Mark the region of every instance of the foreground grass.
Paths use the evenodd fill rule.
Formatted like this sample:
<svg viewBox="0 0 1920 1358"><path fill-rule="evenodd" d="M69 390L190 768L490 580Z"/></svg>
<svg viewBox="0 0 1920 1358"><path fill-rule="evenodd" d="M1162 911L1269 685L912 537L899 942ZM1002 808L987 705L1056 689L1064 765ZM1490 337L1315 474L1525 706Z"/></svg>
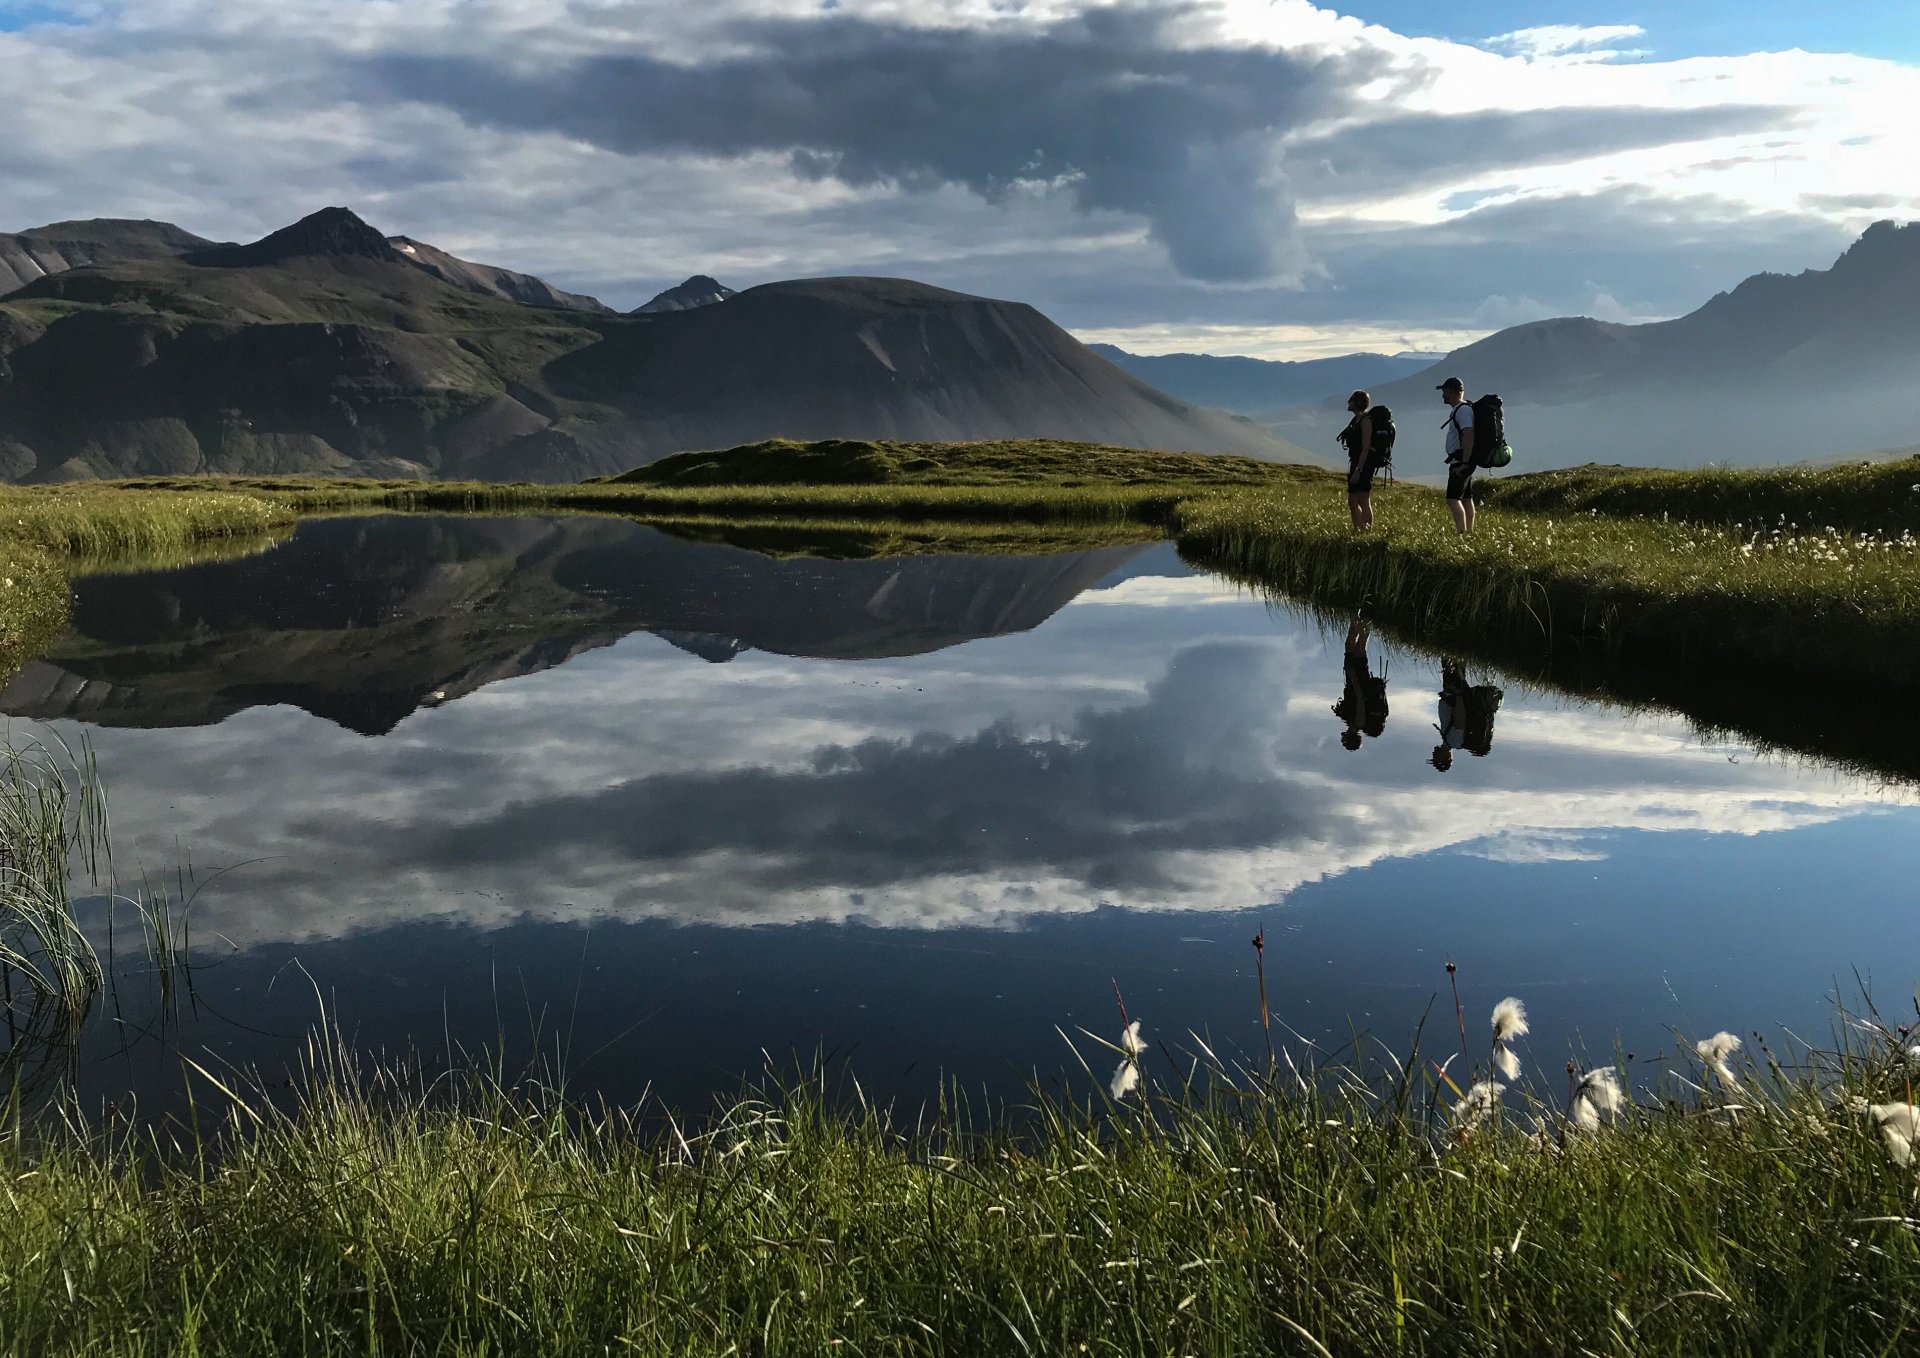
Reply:
<svg viewBox="0 0 1920 1358"><path fill-rule="evenodd" d="M735 1102L695 1128L668 1118L572 1107L549 1090L473 1081L429 1092L330 1059L291 1100L206 1079L198 1130L13 1133L0 1139L0 1182L10 1226L0 1237L0 1329L12 1351L45 1354L453 1353L816 1354L1885 1354L1912 1350L1920 1315L1914 1172L1892 1163L1863 1120L1818 1083L1747 1071L1734 1113L1717 1099L1648 1103L1594 1132L1552 1118L1543 1138L1487 1123L1464 1140L1425 1119L1422 1094L1387 1071L1376 1089L1354 1078L1306 1095L1247 1078L1203 1092L1146 1084L1147 1106L1043 1100L1019 1136L974 1126L950 1104L909 1121L810 1083ZM1830 1076L1875 1099L1904 1088L1891 1065L1854 1064Z"/></svg>

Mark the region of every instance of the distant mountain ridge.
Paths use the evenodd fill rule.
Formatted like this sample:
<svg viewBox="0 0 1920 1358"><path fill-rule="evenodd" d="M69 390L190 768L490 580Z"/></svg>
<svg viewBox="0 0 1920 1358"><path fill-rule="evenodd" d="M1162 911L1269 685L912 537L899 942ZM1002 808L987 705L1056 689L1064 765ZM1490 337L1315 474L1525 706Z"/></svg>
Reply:
<svg viewBox="0 0 1920 1358"><path fill-rule="evenodd" d="M128 257L45 273L0 300L0 478L35 481L134 475L305 473L558 481L625 470L674 452L779 437L932 440L1050 437L1180 451L1236 453L1278 460L1314 460L1248 421L1169 398L1101 359L1032 308L891 279L817 279L765 285L709 306L628 316L572 305L528 306L529 280L388 238L345 209L328 208L245 246L171 240L149 228L137 233Z"/></svg>
<svg viewBox="0 0 1920 1358"><path fill-rule="evenodd" d="M1402 432L1395 462L1417 473L1420 445L1409 441L1408 411L1439 404L1433 387L1441 374L1460 376L1471 392L1497 391L1507 403L1510 438L1527 470L1597 461L1681 467L1714 461L1753 465L1820 459L1912 445L1920 432L1920 223L1876 222L1827 269L1752 276L1678 319L1633 325L1564 317L1512 327L1457 350L1422 373L1373 389L1374 398L1394 405ZM1336 402L1326 401L1269 419L1267 427L1314 446L1345 418Z"/></svg>
<svg viewBox="0 0 1920 1358"><path fill-rule="evenodd" d="M212 242L164 222L123 219L98 219L60 223L0 237L0 297L39 278L71 269L154 259L191 258L203 264L244 267L302 255L345 254L410 263L456 287L530 305L608 312L612 310L596 299L563 291L532 275L469 261L407 236L384 237L345 208L326 208L249 246Z"/></svg>
<svg viewBox="0 0 1920 1358"><path fill-rule="evenodd" d="M1356 353L1320 359L1289 361L1264 360L1250 357L1186 353L1159 355L1136 355L1109 344L1091 344L1090 349L1158 388L1187 401L1252 416L1260 416L1338 393L1343 400L1354 389L1369 389L1428 368L1440 355Z"/></svg>

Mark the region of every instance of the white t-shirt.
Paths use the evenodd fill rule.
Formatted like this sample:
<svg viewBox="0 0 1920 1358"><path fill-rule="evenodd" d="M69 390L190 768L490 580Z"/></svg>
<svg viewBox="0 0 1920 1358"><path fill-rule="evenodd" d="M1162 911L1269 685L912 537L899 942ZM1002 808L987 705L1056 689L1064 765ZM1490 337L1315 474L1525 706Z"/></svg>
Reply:
<svg viewBox="0 0 1920 1358"><path fill-rule="evenodd" d="M1458 458L1461 448L1461 430L1472 428L1474 423L1472 405L1464 401L1458 405L1450 408L1445 438L1445 452L1447 460L1452 461Z"/></svg>

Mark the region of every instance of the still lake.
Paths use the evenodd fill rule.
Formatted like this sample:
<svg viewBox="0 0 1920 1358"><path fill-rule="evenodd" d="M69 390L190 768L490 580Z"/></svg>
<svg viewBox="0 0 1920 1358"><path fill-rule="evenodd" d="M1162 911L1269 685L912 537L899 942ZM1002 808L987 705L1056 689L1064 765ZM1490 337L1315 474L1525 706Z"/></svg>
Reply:
<svg viewBox="0 0 1920 1358"><path fill-rule="evenodd" d="M78 581L71 631L0 693L15 739L45 729L91 745L109 790L117 881L191 885L191 990L162 999L121 937L122 986L94 1021L77 1073L86 1100L166 1109L179 1096L182 1054L283 1077L323 1010L362 1049L444 1065L448 1052L558 1055L575 1092L698 1104L764 1065L824 1053L874 1091L918 1103L949 1080L1017 1099L1030 1075L1085 1088L1059 1030L1117 1036L1116 983L1159 1057L1192 1030L1229 1054L1262 1050L1250 939L1262 927L1275 1022L1334 1051L1365 1030L1401 1051L1428 1008L1443 1048L1456 1041L1444 962L1455 959L1476 1038L1497 998L1519 994L1533 1013L1530 1064L1551 1081L1572 1050L1634 1049L1641 1060L1719 1028L1824 1037L1865 979L1883 1010L1910 1018L1920 969L1919 800L1910 786L1701 736L1683 717L1581 701L1354 633L1187 567L1167 544L1055 555L834 560L769 556L605 518L377 517L305 522L283 545L239 560ZM1443 772L1433 758L1464 707L1474 729Z"/></svg>

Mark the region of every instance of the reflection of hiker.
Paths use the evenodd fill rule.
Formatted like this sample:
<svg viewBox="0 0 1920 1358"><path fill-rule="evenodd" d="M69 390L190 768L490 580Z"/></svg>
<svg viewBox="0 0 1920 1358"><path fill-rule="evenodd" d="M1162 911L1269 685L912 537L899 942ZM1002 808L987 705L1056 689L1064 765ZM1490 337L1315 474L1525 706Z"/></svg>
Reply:
<svg viewBox="0 0 1920 1358"><path fill-rule="evenodd" d="M1353 418L1338 436L1348 455L1347 485L1350 515L1356 532L1371 529L1373 518L1370 497L1376 473L1389 466L1395 433L1391 413L1386 407L1374 407L1367 391L1354 391L1346 405Z"/></svg>
<svg viewBox="0 0 1920 1358"><path fill-rule="evenodd" d="M1446 773L1452 766L1454 749L1464 748L1478 758L1490 752L1495 715L1504 697L1503 690L1493 685L1469 686L1462 666L1457 661L1443 660L1436 729L1440 735L1440 742L1434 749L1430 761L1436 770Z"/></svg>
<svg viewBox="0 0 1920 1358"><path fill-rule="evenodd" d="M1345 684L1342 698L1331 710L1347 724L1340 741L1348 751L1359 750L1363 736L1377 738L1382 734L1388 711L1385 680L1372 674L1367 653L1370 630L1365 622L1356 617L1346 637L1344 663Z"/></svg>
<svg viewBox="0 0 1920 1358"><path fill-rule="evenodd" d="M1458 377L1450 377L1437 387L1450 411L1445 427L1445 458L1448 469L1446 496L1458 533L1471 532L1475 517L1472 481L1475 469L1475 423L1473 406L1464 400L1464 383Z"/></svg>

